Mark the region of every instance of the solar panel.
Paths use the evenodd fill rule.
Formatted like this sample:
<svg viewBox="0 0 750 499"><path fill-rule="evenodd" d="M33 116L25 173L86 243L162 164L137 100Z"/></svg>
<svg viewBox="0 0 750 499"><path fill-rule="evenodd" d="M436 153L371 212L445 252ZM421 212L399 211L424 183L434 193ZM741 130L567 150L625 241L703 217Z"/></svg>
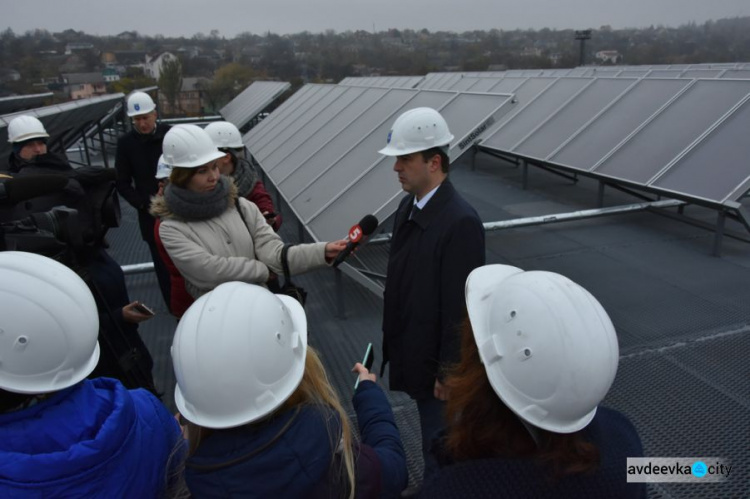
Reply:
<svg viewBox="0 0 750 499"><path fill-rule="evenodd" d="M608 152L612 150L658 110L673 98L689 84L691 80L672 80L644 79L638 81L636 85L589 125L574 137L549 158L551 162L588 171L592 169Z"/></svg>
<svg viewBox="0 0 750 499"><path fill-rule="evenodd" d="M680 74L680 78L718 78L722 74L724 70L720 69L687 69Z"/></svg>
<svg viewBox="0 0 750 499"><path fill-rule="evenodd" d="M530 132L518 145L512 147L511 151L529 157L545 159L562 144L579 130L590 122L609 105L636 83L634 79L596 79L587 86L558 112L552 115L538 127Z"/></svg>
<svg viewBox="0 0 750 499"><path fill-rule="evenodd" d="M230 102L220 110L220 113L225 120L232 123L240 129L246 125L269 105L291 87L291 84L287 82L264 82L256 81L250 85Z"/></svg>
<svg viewBox="0 0 750 499"><path fill-rule="evenodd" d="M561 78L548 82L541 80L540 84L548 83L541 93L532 99L508 121L500 126L482 143L484 146L504 151L508 151L529 133L570 99L594 80L590 78ZM519 103L523 104L523 100L519 99Z"/></svg>
<svg viewBox="0 0 750 499"><path fill-rule="evenodd" d="M750 68L746 69L728 69L723 72L720 77L730 79L728 78L739 79L750 79Z"/></svg>
<svg viewBox="0 0 750 499"><path fill-rule="evenodd" d="M470 148L474 140L482 135L488 127L508 109L509 95L464 93L392 88L371 88L337 85L308 85L299 91L305 98L296 98L296 104L277 109L265 122L267 130L255 133L253 129L245 137L248 147L302 222L319 241L340 238L350 225L367 213L373 213L382 220L393 212L402 192L391 166L392 159L380 155L377 151L384 146L386 136L395 118L407 109L426 106L442 110L456 138L450 153L455 158Z"/></svg>
<svg viewBox="0 0 750 499"><path fill-rule="evenodd" d="M52 97L53 93L51 92L38 94L14 96L0 98L0 115L13 113L41 106L44 102L44 100Z"/></svg>
<svg viewBox="0 0 750 499"><path fill-rule="evenodd" d="M750 92L750 80L695 80L692 84L669 105L658 114L625 143L593 170L598 173L640 184L646 184L705 131L730 110Z"/></svg>
<svg viewBox="0 0 750 499"><path fill-rule="evenodd" d="M51 144L60 143L63 149L67 147L77 139L76 135L89 126L103 118L116 106L121 105L124 97L123 93L119 93L68 102L7 115L0 116L0 168L5 168L5 159L11 152L11 146L7 141L7 126L13 118L23 114L35 116L43 123L50 137L49 141Z"/></svg>
<svg viewBox="0 0 750 499"><path fill-rule="evenodd" d="M297 92L274 112L275 119L270 121L265 120L248 132L245 136L247 139L245 143L254 150L259 150L265 144L272 139L279 130L286 126L289 122L290 117L293 117L299 107L307 107L311 105L329 91L335 87L331 85L309 85Z"/></svg>
<svg viewBox="0 0 750 499"><path fill-rule="evenodd" d="M368 86L375 87L398 88L413 88L419 84L424 78L420 76L393 76L389 77L348 77L342 80L338 85L351 86Z"/></svg>
<svg viewBox="0 0 750 499"><path fill-rule="evenodd" d="M747 136L750 129L750 100L746 100L725 120L709 133L689 152L652 183L659 188L719 202L738 201L750 186L750 169L748 165L750 158L750 141Z"/></svg>

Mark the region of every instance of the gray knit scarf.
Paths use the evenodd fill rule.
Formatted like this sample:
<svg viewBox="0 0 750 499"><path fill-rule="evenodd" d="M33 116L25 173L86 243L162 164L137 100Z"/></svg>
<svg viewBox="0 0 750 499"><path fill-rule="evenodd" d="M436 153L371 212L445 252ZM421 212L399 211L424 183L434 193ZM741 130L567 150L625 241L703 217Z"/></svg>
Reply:
<svg viewBox="0 0 750 499"><path fill-rule="evenodd" d="M232 175L237 186L239 196L246 198L250 193L259 179L258 175L253 166L246 160L235 157L236 161L235 169Z"/></svg>
<svg viewBox="0 0 750 499"><path fill-rule="evenodd" d="M216 187L210 192L196 192L170 184L165 188L164 199L169 210L178 217L187 221L198 221L207 220L220 215L229 208L230 185L231 179L221 175Z"/></svg>

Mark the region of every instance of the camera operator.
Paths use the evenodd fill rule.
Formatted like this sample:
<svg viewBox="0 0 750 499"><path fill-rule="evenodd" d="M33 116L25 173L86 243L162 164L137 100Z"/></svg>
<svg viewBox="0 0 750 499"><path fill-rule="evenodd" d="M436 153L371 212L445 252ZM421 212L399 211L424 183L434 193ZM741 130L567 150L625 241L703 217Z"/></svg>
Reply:
<svg viewBox="0 0 750 499"><path fill-rule="evenodd" d="M4 185L0 191L14 194L0 201L0 249L32 252L55 258L77 272L86 282L96 299L99 314L102 354L93 375L118 378L128 388L144 387L156 393L151 373L153 361L138 332L137 324L152 317L136 310L138 303L129 299L122 268L106 253L104 237L108 228L119 225L119 205L114 187L114 171L95 167L72 168L63 156L48 152L46 142L49 135L40 121L32 116L22 115L11 121L8 127L9 141L14 145L9 161L12 179L0 180Z"/></svg>

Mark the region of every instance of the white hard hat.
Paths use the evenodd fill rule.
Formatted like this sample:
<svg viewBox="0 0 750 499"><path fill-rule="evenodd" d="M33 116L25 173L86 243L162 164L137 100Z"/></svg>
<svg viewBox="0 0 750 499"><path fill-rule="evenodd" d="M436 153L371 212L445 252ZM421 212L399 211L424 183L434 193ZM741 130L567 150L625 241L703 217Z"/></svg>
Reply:
<svg viewBox="0 0 750 499"><path fill-rule="evenodd" d="M422 107L409 110L400 115L393 124L387 138L387 146L378 152L387 156L401 156L438 147L448 146L454 137L450 132L446 122L439 112L431 108Z"/></svg>
<svg viewBox="0 0 750 499"><path fill-rule="evenodd" d="M475 269L466 281L466 303L477 347L491 385L502 401L520 418L534 426L557 433L571 433L582 429L593 419L597 407L611 386L617 370L619 350L615 330L607 314L599 302L584 288L561 275L542 271L524 271L507 265L488 265Z"/></svg>
<svg viewBox="0 0 750 499"><path fill-rule="evenodd" d="M170 176L172 169L165 161L163 154L158 159L156 172L155 177L158 180L166 179Z"/></svg>
<svg viewBox="0 0 750 499"><path fill-rule="evenodd" d="M205 130L212 139L217 148L240 148L244 147L240 132L236 126L229 122L224 121L222 122L213 122L206 126Z"/></svg>
<svg viewBox="0 0 750 499"><path fill-rule="evenodd" d="M265 288L241 282L223 283L200 298L189 308L180 321L176 331L171 351L177 383L175 390L175 402L181 414L190 421L200 426L217 429L235 427L263 418L281 406L297 388L303 377L307 346L307 322L303 308L296 300L284 295L275 295Z"/></svg>
<svg viewBox="0 0 750 499"><path fill-rule="evenodd" d="M98 343L99 319L96 304L90 291L81 278L66 266L49 258L32 253L8 251L0 253L0 389L17 393L37 394L57 391L74 385L91 373L98 363L100 352Z"/></svg>
<svg viewBox="0 0 750 499"><path fill-rule="evenodd" d="M48 138L49 135L40 120L33 116L27 115L22 115L13 119L8 125L8 141L12 143L22 142L36 138Z"/></svg>
<svg viewBox="0 0 750 499"><path fill-rule="evenodd" d="M156 105L150 95L144 92L137 91L129 94L127 101L127 113L128 117L132 117L149 113L156 109Z"/></svg>
<svg viewBox="0 0 750 499"><path fill-rule="evenodd" d="M163 158L165 163L172 167L192 168L202 166L212 161L224 157L223 153L218 150L205 130L195 125L176 125L167 132L163 141Z"/></svg>

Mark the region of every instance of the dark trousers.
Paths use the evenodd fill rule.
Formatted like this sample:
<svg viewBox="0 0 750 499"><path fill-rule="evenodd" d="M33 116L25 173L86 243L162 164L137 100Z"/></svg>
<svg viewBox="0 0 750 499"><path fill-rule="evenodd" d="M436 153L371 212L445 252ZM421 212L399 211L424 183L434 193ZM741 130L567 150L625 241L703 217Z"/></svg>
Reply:
<svg viewBox="0 0 750 499"><path fill-rule="evenodd" d="M154 237L154 231L155 219L145 211L139 209L138 214L139 225L142 238L147 244L149 248L160 290L167 309L171 312L170 306L171 302L171 284L169 272L158 251Z"/></svg>
<svg viewBox="0 0 750 499"><path fill-rule="evenodd" d="M428 480L437 471L439 467L436 459L430 451L432 442L437 433L445 427L444 411L445 409L445 402L432 397L421 399L416 399L417 409L419 414L422 437L422 448L424 463L424 467L423 482Z"/></svg>

